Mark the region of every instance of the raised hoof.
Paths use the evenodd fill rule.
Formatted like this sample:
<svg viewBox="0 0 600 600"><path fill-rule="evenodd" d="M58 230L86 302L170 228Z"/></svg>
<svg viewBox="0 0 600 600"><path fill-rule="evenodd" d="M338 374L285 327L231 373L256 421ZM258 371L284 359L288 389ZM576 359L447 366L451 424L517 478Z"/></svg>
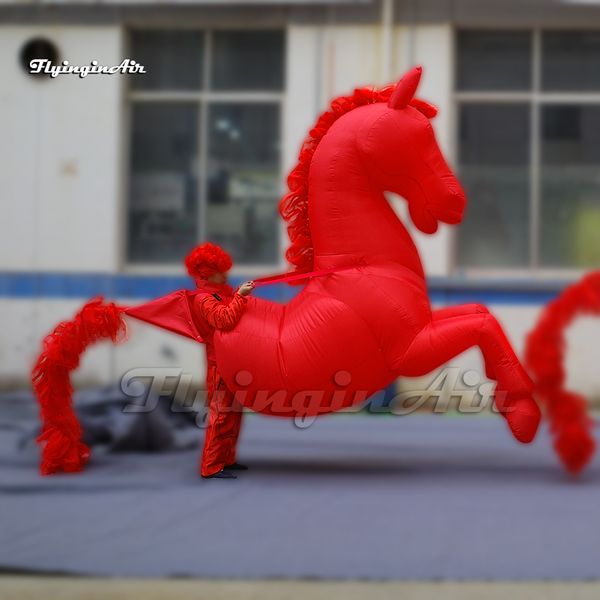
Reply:
<svg viewBox="0 0 600 600"><path fill-rule="evenodd" d="M516 440L522 443L529 443L535 438L541 419L541 412L536 402L530 396L513 401L504 415L511 431Z"/></svg>

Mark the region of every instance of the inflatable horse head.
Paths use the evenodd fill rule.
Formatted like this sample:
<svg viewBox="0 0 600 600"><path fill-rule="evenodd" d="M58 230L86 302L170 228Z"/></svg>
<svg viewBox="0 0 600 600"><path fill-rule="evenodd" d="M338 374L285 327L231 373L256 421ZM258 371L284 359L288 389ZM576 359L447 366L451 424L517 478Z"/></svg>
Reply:
<svg viewBox="0 0 600 600"><path fill-rule="evenodd" d="M454 225L461 221L466 201L463 189L447 164L438 146L430 121L438 112L431 104L413 98L423 71L418 67L408 72L398 83L388 103L371 105L362 109L370 113L357 137L360 149L377 185L383 190L396 193L404 197L408 203L411 217L415 225L424 233L433 233L437 230L439 221Z"/></svg>
<svg viewBox="0 0 600 600"><path fill-rule="evenodd" d="M280 212L287 222L291 245L286 255L299 273L330 265L329 257L336 256L343 262L372 262L378 258L407 262L407 232L390 208L384 195L386 191L401 195L407 201L411 218L418 229L426 233L435 233L439 223L457 224L461 221L466 202L464 191L439 149L430 120L438 113L434 106L414 97L423 71L419 66L404 75L397 84L378 89L358 87L352 95L333 99L330 109L322 114L304 142L297 165L288 176L289 192L280 203ZM364 241L366 231L377 232L377 240ZM417 271L418 259L412 256L409 261Z"/></svg>

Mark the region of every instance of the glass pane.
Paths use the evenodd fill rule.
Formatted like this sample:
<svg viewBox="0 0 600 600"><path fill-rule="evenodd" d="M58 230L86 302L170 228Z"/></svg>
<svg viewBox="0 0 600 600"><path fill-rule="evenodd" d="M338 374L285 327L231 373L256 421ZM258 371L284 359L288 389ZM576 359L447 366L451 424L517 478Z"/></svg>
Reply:
<svg viewBox="0 0 600 600"><path fill-rule="evenodd" d="M145 67L146 73L132 75L130 79L133 89L144 90L199 90L202 84L204 44L202 31L181 31L133 31L131 38L131 57Z"/></svg>
<svg viewBox="0 0 600 600"><path fill-rule="evenodd" d="M530 90L532 82L531 66L532 58L532 33L527 31L509 32L483 31L462 31L458 33L457 84L459 90Z"/></svg>
<svg viewBox="0 0 600 600"><path fill-rule="evenodd" d="M529 265L529 184L530 110L527 104L465 104L460 107L460 148L459 155L461 179L466 189L468 200L466 215L459 234L459 262L461 266L476 267L521 267Z"/></svg>
<svg viewBox="0 0 600 600"><path fill-rule="evenodd" d="M210 240L223 245L232 252L237 263L275 263L278 255L278 221L277 204L280 194L279 149L279 108L278 104L264 103L258 104L226 103L211 105L210 118L207 224L208 236Z"/></svg>
<svg viewBox="0 0 600 600"><path fill-rule="evenodd" d="M283 86L284 60L284 36L282 31L222 31L213 33L213 56L211 80L213 90L281 90Z"/></svg>
<svg viewBox="0 0 600 600"><path fill-rule="evenodd" d="M178 262L197 240L197 153L198 117L197 104L161 103L134 103L132 109L132 141L129 216L129 259L134 262Z"/></svg>
<svg viewBox="0 0 600 600"><path fill-rule="evenodd" d="M553 31L543 33L542 56L542 86L544 90L562 91L567 90L600 90L600 32L588 31L566 32Z"/></svg>
<svg viewBox="0 0 600 600"><path fill-rule="evenodd" d="M598 135L600 131L600 106L574 106L545 106L542 113L542 188L541 217L541 264L550 267L600 267L600 145Z"/></svg>

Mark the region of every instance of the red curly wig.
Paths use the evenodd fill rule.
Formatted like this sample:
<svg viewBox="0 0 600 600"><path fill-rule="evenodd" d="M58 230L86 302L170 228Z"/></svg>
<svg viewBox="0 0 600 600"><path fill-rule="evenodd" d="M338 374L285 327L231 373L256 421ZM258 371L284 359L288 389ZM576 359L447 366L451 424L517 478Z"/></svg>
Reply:
<svg viewBox="0 0 600 600"><path fill-rule="evenodd" d="M230 255L220 247L214 244L208 242L195 247L185 258L185 264L187 271L192 278L206 279L215 273L228 271L232 266L232 259Z"/></svg>

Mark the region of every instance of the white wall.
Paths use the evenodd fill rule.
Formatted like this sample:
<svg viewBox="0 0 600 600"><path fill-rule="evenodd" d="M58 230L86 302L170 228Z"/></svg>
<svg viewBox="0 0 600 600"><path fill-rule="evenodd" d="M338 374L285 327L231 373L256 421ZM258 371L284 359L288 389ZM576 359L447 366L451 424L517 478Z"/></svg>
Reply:
<svg viewBox="0 0 600 600"><path fill-rule="evenodd" d="M286 70L287 74L287 90L284 114L283 166L285 174L294 164L302 141L320 113L326 110L334 97L351 93L355 87L369 84L378 85L385 83L381 76L381 41L379 28L374 26L290 26L287 30L288 41Z"/></svg>
<svg viewBox="0 0 600 600"><path fill-rule="evenodd" d="M0 26L0 162L2 233L0 237L0 269L8 271L56 271L115 272L119 269L121 196L122 148L123 91L123 75L90 75L84 79L71 75L39 80L26 75L18 61L21 46L32 37L47 37L57 45L61 57L74 65L86 65L94 58L104 65L118 65L124 57L121 27ZM1 298L0 303L0 379L6 385L26 381L43 336L61 320L70 318L85 300L72 300ZM103 344L87 353L74 381L97 384L112 381L119 370L126 370L134 356L140 365L170 364L165 355L178 358L183 366L197 368L202 356L200 347L191 352L185 341L139 326L140 330L127 345L128 352L116 351L108 344Z"/></svg>
<svg viewBox="0 0 600 600"><path fill-rule="evenodd" d="M119 240L118 211L120 206L121 122L121 99L123 75L91 75L84 79L71 75L62 75L54 79L35 79L24 72L18 59L22 45L33 36L45 36L57 44L61 57L74 65L85 65L95 58L100 64L115 65L123 60L121 27L0 26L0 165L2 223L10 223L10 227L3 226L0 238L0 270L115 271L119 263Z"/></svg>

